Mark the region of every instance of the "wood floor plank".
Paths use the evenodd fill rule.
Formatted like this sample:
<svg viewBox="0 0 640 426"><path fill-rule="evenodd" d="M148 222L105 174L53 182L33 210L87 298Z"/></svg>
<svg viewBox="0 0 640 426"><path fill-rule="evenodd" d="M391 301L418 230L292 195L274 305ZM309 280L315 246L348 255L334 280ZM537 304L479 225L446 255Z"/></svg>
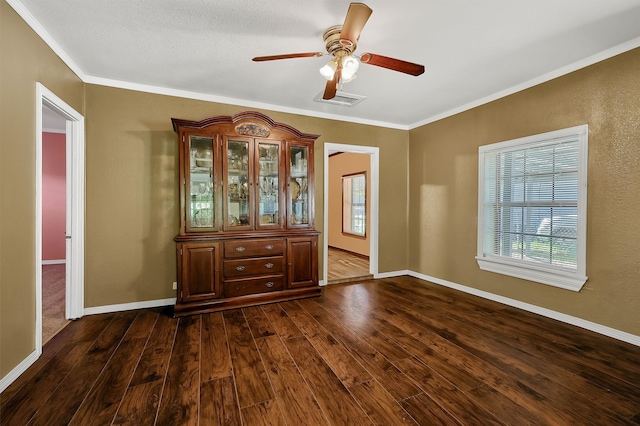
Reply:
<svg viewBox="0 0 640 426"><path fill-rule="evenodd" d="M386 358L392 361L410 357L411 355L393 340L377 329L370 320L371 315L367 310L368 308L357 303L350 303L356 299L351 299L339 293L339 286L335 291L327 292L326 297L313 299L313 301L338 318L347 326L357 331L357 333Z"/></svg>
<svg viewBox="0 0 640 426"><path fill-rule="evenodd" d="M145 425L153 425L156 418L164 384L164 380L154 380L156 381L143 382L134 386L128 387L125 395L121 402L112 425L128 425L132 426Z"/></svg>
<svg viewBox="0 0 640 426"><path fill-rule="evenodd" d="M441 303L449 303L452 307L450 316L480 332L488 333L499 342L515 347L526 353L531 364L532 356L542 360L536 364L536 372L555 378L561 383L568 383L575 379L571 376L588 370L601 378L592 384L603 387L597 383L609 377L612 384L616 382L621 383L620 379L598 371L595 367L603 367L589 360L579 359L558 348L552 348L541 334L541 328L546 334L550 324L555 327L555 322L547 318L537 318L540 322L535 326L529 325L527 320L511 320L507 322L503 317L489 314L503 308L494 302L482 301L484 315L477 314L473 308L481 302L476 300L472 303L464 298L443 294L425 286L402 282L395 282L386 294L402 295L407 300L416 300L416 293L433 300L433 304L420 297L420 306L436 306ZM614 391L612 386L604 386L608 393L615 393L608 400L602 399L602 404L616 412L628 413L634 411L627 396L635 393L640 394L640 387L627 382L627 386L621 386L626 390L619 392ZM579 382L572 385L572 389L588 394L598 393L589 382ZM619 358L614 353L609 353L606 364L612 357ZM554 359L553 365L545 361L550 356ZM589 352L597 351L597 348L589 348ZM545 327L540 327L541 322L547 323ZM574 330L574 334L581 332L583 330ZM627 353L626 348L630 345L622 345ZM455 331L463 331L458 326ZM465 312L460 316L457 311ZM630 386L634 391L629 392Z"/></svg>
<svg viewBox="0 0 640 426"><path fill-rule="evenodd" d="M415 298L415 292L428 295L439 304L445 302L451 305L453 314L457 319L474 317L475 312L469 308L475 307L477 311L484 310L485 315L474 322L489 327L492 333L504 336L502 340L512 342L521 346L530 353L539 354L544 357L552 356L558 364L570 371L577 373L586 368L597 369L620 380L626 380L640 389L640 380L638 376L637 347L576 327L567 325L532 313L526 312L485 300L466 295L461 296L455 291L439 287L427 282L406 279L393 282L394 293L399 294L404 290L408 290L408 299ZM610 361L613 357L622 360L621 364L611 369ZM575 344L576 338L580 338L580 342L588 342L595 336L596 342ZM456 315L456 311L465 312L465 316ZM608 339L610 344L603 344L602 339ZM495 312L504 312L505 316L495 314ZM544 337L552 332L554 337Z"/></svg>
<svg viewBox="0 0 640 426"><path fill-rule="evenodd" d="M462 424L477 425L504 425L481 406L473 400L464 397L461 391L451 383L425 365L414 359L410 358L398 362L401 369L419 385L429 397L438 403L449 413Z"/></svg>
<svg viewBox="0 0 640 426"><path fill-rule="evenodd" d="M502 309L499 305L484 300L480 307L477 299L473 303L465 298L451 296L438 291L427 286L408 282L393 282L394 294L405 294L406 299L415 300L416 293L420 293L420 304L426 308L438 306L445 303L451 306L450 317L473 327L480 332L488 333L499 341L519 349L541 360L543 367L550 364L544 361L553 357L553 367L563 369L558 373L549 373L562 381L562 376L568 374L578 374L588 380L591 375L599 376L597 380L592 380L593 384L607 390L609 399L616 399L612 402L602 402L608 407L614 407L618 404L623 404L622 408L613 411L624 411L624 405L636 405L639 401L633 401L632 396L636 394L640 395L640 388L599 371L592 367L581 363L583 361L551 347L541 339L539 328L531 329L524 329L514 321L507 322L502 316L492 314L497 309ZM589 371L593 374L583 375L583 371ZM590 389L583 389L582 392L589 393ZM585 382L582 387L590 387Z"/></svg>
<svg viewBox="0 0 640 426"><path fill-rule="evenodd" d="M231 376L232 372L232 366L222 313L221 312L202 315L201 354L201 381L206 382Z"/></svg>
<svg viewBox="0 0 640 426"><path fill-rule="evenodd" d="M52 358L31 380L24 384L0 410L0 423L21 425L26 424L35 414L51 397L62 382L77 364L81 363L86 352L91 347L92 341L69 343Z"/></svg>
<svg viewBox="0 0 640 426"><path fill-rule="evenodd" d="M262 403L247 407L242 408L241 411L243 420L245 425L268 426L286 426L286 423L278 405L275 400L270 400Z"/></svg>
<svg viewBox="0 0 640 426"><path fill-rule="evenodd" d="M229 311L225 311L223 315L229 344L231 358L233 366L240 407L242 408L258 404L274 398L272 388L251 332L242 312L239 308Z"/></svg>
<svg viewBox="0 0 640 426"><path fill-rule="evenodd" d="M173 353L176 355L189 352L198 353L200 350L200 345L201 339L200 335L201 331L201 315L196 315L192 316L180 317L178 320L178 328Z"/></svg>
<svg viewBox="0 0 640 426"><path fill-rule="evenodd" d="M408 425L406 424L416 425L416 422L396 401L383 387L374 380L368 382L362 383L349 388L349 390L375 424L383 426L389 425Z"/></svg>
<svg viewBox="0 0 640 426"><path fill-rule="evenodd" d="M574 392L593 395L601 393L599 406L596 410L593 403L576 401L571 408L577 416L582 416L586 422L594 420L606 423L621 416L625 418L635 413L635 406L629 401L615 394L606 392L585 379L509 345L480 330L473 326L459 322L455 324L455 329L446 327L449 320L436 316L422 314L417 308L417 303L406 300L402 304L390 300L386 302L390 309L402 315L403 319L409 322L411 327L418 325L437 334L469 352L491 363L552 400L567 400ZM396 297L383 289L381 295L391 298Z"/></svg>
<svg viewBox="0 0 640 426"><path fill-rule="evenodd" d="M277 335L284 339L288 339L302 336L302 333L288 316L286 312L281 307L279 304L269 304L261 306L261 308L272 325Z"/></svg>
<svg viewBox="0 0 640 426"><path fill-rule="evenodd" d="M468 391L469 395L489 412L502 421L508 420L507 424L516 424L524 426L537 426L544 425L553 426L553 424L544 421L544 419L529 411L520 405L512 401L488 385L485 385Z"/></svg>
<svg viewBox="0 0 640 426"><path fill-rule="evenodd" d="M161 313L149 337L149 341L144 350L141 358L138 363L130 384L130 386L134 386L159 380L164 381L175 340L178 321Z"/></svg>
<svg viewBox="0 0 640 426"><path fill-rule="evenodd" d="M152 329L158 317L158 313L149 310L139 312L120 344L99 376L96 382L84 400L71 420L70 425L98 425L111 423L116 413L120 403L125 393Z"/></svg>
<svg viewBox="0 0 640 426"><path fill-rule="evenodd" d="M328 424L312 392L280 339L276 335L258 340L257 344L282 412L287 424L294 425L308 424L317 425Z"/></svg>
<svg viewBox="0 0 640 426"><path fill-rule="evenodd" d="M414 397L411 397L401 401L400 403L407 412L421 425L444 426L460 426L460 423L458 422L452 417L438 404L430 398L424 393L422 393Z"/></svg>
<svg viewBox="0 0 640 426"><path fill-rule="evenodd" d="M439 425L511 424L524 425L640 425L640 352L640 348L578 328L411 277L406 276L324 287L320 297L176 319L157 309L89 316L73 322L45 345L43 356L0 395L0 425L65 425L70 423L127 425L240 424L393 424L408 420L403 411L418 424ZM153 327L144 318L158 317Z"/></svg>
<svg viewBox="0 0 640 426"><path fill-rule="evenodd" d="M71 346L70 343L84 341L93 341L104 329L113 318L115 314L102 314L88 317L80 324L76 321L74 321L57 334L57 339L51 340L44 345L42 355L31 366L0 394L0 413L7 402L13 398L21 389L25 384L42 381L39 376L51 374L51 364L50 363L63 348ZM22 399L22 396L17 394L16 399Z"/></svg>
<svg viewBox="0 0 640 426"><path fill-rule="evenodd" d="M371 421L353 398L347 389L329 366L306 338L302 337L283 341L303 376L309 385L325 415L331 425L346 425L355 424L360 425L371 424Z"/></svg>
<svg viewBox="0 0 640 426"><path fill-rule="evenodd" d="M372 379L370 373L359 363L354 358L330 332L322 326L307 312L296 302L286 302L281 305L318 352L331 367L335 373L346 386L349 387Z"/></svg>
<svg viewBox="0 0 640 426"><path fill-rule="evenodd" d="M467 365L451 362L452 360L466 359L466 355L462 349L450 344L446 340L435 334L418 328L393 312L382 309L375 308L371 323L375 323L378 330L390 336L402 346L405 350L423 360L446 378L454 383L463 391L480 386L484 383L479 379L475 371ZM435 344L441 344L446 350L448 355L444 356L433 350Z"/></svg>
<svg viewBox="0 0 640 426"><path fill-rule="evenodd" d="M184 352L186 353L172 355L169 366L167 377L162 396L157 417L156 425L198 425L199 397L199 390L200 386L199 377L199 356L198 352Z"/></svg>
<svg viewBox="0 0 640 426"><path fill-rule="evenodd" d="M360 337L355 328L349 326L332 315L313 300L303 300L298 302L317 321L328 330L332 330L333 335L340 340L343 345L356 360L365 367L370 374L397 400L417 395L422 392L419 388L387 359L364 339Z"/></svg>
<svg viewBox="0 0 640 426"><path fill-rule="evenodd" d="M52 395L31 420L30 425L37 425L68 424L97 379L100 373L123 338L137 314L137 311L119 312L92 344L81 361L73 368L56 389Z"/></svg>
<svg viewBox="0 0 640 426"><path fill-rule="evenodd" d="M229 426L242 424L233 378L231 376L227 376L202 383L200 393L200 425L220 425Z"/></svg>
<svg viewBox="0 0 640 426"><path fill-rule="evenodd" d="M567 407L557 408L553 406L553 400L541 394L512 376L477 356L461 349L441 336L420 327L418 323L399 316L391 311L383 310L376 310L378 316L387 318L396 324L392 326L384 321L379 321L379 327L392 334L400 341L411 346L411 350L428 365L444 376L452 379L450 375L452 368L456 368L460 371L472 374L476 379L489 384L504 395L539 416L547 422L553 424L570 424L576 416L567 411ZM410 332L417 337L415 341L406 337L405 332ZM429 341L429 349L421 349L422 341ZM453 379L456 385L465 382L459 379ZM444 368L447 363L450 367Z"/></svg>
<svg viewBox="0 0 640 426"><path fill-rule="evenodd" d="M260 306L254 306L242 309L253 336L256 339L277 334L276 332Z"/></svg>
<svg viewBox="0 0 640 426"><path fill-rule="evenodd" d="M178 321L162 313L158 318L153 329L150 334L148 342L136 367L135 371L124 396L121 401L114 421L114 425L132 425L143 424L155 421L173 347Z"/></svg>
<svg viewBox="0 0 640 426"><path fill-rule="evenodd" d="M332 284L359 281L363 279L370 279L374 277L369 271L369 258L346 251L330 247L328 248L328 270L327 283Z"/></svg>

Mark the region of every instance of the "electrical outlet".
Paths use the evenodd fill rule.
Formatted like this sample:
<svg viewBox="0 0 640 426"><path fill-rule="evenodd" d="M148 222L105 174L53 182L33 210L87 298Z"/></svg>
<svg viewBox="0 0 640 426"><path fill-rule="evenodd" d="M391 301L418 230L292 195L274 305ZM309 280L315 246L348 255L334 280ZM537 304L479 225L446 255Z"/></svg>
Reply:
<svg viewBox="0 0 640 426"><path fill-rule="evenodd" d="M177 290L177 282L173 282L173 290Z"/></svg>

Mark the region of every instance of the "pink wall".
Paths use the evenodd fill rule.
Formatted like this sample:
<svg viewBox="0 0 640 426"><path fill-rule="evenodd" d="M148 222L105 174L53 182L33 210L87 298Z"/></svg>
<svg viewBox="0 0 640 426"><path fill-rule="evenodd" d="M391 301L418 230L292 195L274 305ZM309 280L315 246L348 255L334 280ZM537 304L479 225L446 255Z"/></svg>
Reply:
<svg viewBox="0 0 640 426"><path fill-rule="evenodd" d="M65 256L66 180L66 157L65 134L43 132L42 136L43 140L43 217L43 261L52 260L64 260Z"/></svg>

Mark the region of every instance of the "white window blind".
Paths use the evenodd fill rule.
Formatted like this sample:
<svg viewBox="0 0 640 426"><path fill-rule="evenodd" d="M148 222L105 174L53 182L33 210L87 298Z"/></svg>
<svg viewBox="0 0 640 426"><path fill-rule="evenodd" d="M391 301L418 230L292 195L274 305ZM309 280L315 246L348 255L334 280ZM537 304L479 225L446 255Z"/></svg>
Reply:
<svg viewBox="0 0 640 426"><path fill-rule="evenodd" d="M366 173L357 173L359 174L343 176L342 180L343 188L343 233L361 236L366 236Z"/></svg>
<svg viewBox="0 0 640 426"><path fill-rule="evenodd" d="M586 167L586 125L576 128L480 147L479 228L479 241L478 260L481 268L572 289L580 288L586 279L585 275Z"/></svg>

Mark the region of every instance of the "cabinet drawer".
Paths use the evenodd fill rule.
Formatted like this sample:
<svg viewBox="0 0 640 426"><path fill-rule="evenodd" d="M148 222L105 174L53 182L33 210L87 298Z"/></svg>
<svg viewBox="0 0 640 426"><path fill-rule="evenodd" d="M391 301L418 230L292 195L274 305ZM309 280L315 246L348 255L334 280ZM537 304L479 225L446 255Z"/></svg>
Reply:
<svg viewBox="0 0 640 426"><path fill-rule="evenodd" d="M231 297L248 295L283 290L284 286L284 278L281 274L280 276L275 276L251 279L229 281L225 281L225 297Z"/></svg>
<svg viewBox="0 0 640 426"><path fill-rule="evenodd" d="M258 240L236 240L224 242L224 250L225 258L255 257L262 256L276 256L284 254L286 242L284 239L260 239Z"/></svg>
<svg viewBox="0 0 640 426"><path fill-rule="evenodd" d="M247 259L225 260L223 268L225 278L253 276L258 275L263 275L282 274L284 270L284 256L279 256L277 257L267 257Z"/></svg>

